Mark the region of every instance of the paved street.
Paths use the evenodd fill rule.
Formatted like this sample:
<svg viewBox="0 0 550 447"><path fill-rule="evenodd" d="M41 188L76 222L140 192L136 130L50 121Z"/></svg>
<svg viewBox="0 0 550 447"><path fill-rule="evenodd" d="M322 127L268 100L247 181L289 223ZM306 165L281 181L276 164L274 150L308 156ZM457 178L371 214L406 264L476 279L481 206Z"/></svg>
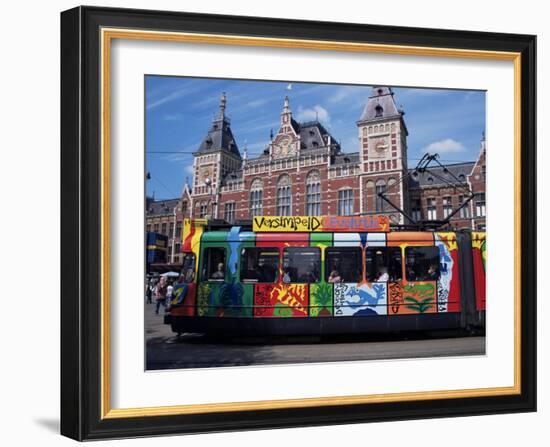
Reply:
<svg viewBox="0 0 550 447"><path fill-rule="evenodd" d="M250 365L295 363L425 357L468 355L479 355L485 353L485 337L452 337L448 334L439 334L442 338L429 338L425 336L414 335L405 340L398 340L389 336L381 337L366 336L358 340L357 335L353 338L333 337L320 339L319 337L251 338L215 339L195 334L185 334L179 337L172 333L169 326L163 324L162 309L159 315L155 315L153 304L145 304L145 316L147 347L147 370Z"/></svg>

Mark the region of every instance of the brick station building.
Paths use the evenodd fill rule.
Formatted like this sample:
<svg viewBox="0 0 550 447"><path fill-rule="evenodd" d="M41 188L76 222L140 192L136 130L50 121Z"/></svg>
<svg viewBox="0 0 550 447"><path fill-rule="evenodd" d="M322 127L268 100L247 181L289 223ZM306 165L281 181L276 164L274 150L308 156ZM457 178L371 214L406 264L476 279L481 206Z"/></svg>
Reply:
<svg viewBox="0 0 550 447"><path fill-rule="evenodd" d="M434 168L430 167L430 172L417 173L407 163L407 139L408 133L403 111L397 107L391 87L374 86L356 123L359 152L346 152L335 137L318 121L298 122L293 118L288 96L284 100L278 131L271 137L261 155L250 159L245 148L241 154L226 113L227 97L222 93L218 112L201 144L194 153L194 173L192 185L185 185L182 197L176 200L180 217L213 217L231 222L247 219L257 215L355 215L388 214L394 223L409 223L406 218L376 195L384 190L388 199L414 219L442 220L468 198L468 186L476 197L451 219L451 228L485 229L485 172L486 142L482 137L477 160Z"/></svg>

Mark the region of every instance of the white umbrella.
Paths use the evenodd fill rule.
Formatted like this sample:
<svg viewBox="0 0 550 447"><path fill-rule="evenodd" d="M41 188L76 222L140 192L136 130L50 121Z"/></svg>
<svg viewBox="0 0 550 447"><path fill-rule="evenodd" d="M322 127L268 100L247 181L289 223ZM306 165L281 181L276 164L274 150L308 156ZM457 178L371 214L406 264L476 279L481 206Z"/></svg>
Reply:
<svg viewBox="0 0 550 447"><path fill-rule="evenodd" d="M164 273L159 276L166 277L178 277L180 276L179 273L173 271L169 271L169 272Z"/></svg>

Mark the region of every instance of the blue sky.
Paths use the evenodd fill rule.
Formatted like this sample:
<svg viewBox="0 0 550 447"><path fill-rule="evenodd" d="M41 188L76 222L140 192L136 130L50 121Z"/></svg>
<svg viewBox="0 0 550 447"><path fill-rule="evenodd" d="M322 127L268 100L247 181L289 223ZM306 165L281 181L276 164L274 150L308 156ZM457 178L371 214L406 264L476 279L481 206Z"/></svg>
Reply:
<svg viewBox="0 0 550 447"><path fill-rule="evenodd" d="M147 182L147 194L159 199L175 198L180 195L187 175L191 183L193 159L192 152L196 150L209 129L213 118L218 110L221 91L227 94L226 114L230 117L232 130L241 151L247 144L249 157L258 156L268 143L271 128L275 134L278 129L284 96L288 94L294 118L298 121L309 121L317 118L341 144L343 152L358 152L357 122L371 92L371 86L356 86L306 83L193 78L179 77L147 76L145 81L146 111L146 169L152 176ZM480 140L485 128L485 92L438 89L406 88L393 88L396 103L405 110L405 121L408 129L409 167L413 167L424 152L439 153L442 163L475 160L478 154Z"/></svg>

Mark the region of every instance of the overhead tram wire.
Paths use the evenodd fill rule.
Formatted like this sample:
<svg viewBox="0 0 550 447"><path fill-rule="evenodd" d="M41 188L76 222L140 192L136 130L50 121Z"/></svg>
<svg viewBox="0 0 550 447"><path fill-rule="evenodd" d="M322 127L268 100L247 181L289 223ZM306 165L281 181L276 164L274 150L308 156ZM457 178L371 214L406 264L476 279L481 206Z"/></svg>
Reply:
<svg viewBox="0 0 550 447"><path fill-rule="evenodd" d="M162 182L155 176L155 177L152 176L150 172L148 172L149 178L156 181L157 182L173 197L178 197L178 194L173 194L175 193L171 190Z"/></svg>

